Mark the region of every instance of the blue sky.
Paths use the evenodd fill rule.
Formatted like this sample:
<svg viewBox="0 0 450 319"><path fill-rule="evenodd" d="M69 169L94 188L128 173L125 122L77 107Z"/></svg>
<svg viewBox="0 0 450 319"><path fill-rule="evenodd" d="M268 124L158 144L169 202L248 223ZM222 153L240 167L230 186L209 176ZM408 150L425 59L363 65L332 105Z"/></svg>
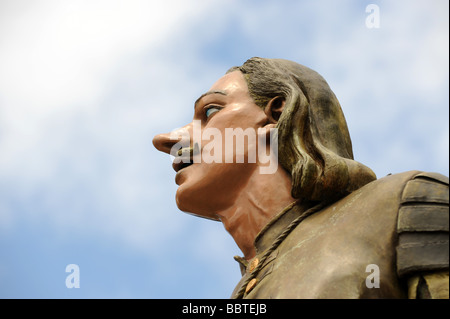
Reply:
<svg viewBox="0 0 450 319"><path fill-rule="evenodd" d="M449 66L448 1L267 1L175 1L5 1L0 7L0 298L228 298L240 277L239 267L232 257L241 254L231 237L219 223L201 219L180 212L175 205L176 186L169 156L156 152L151 142L154 135L180 127L191 121L194 100L230 68L254 56L290 59L310 67L324 76L337 96L345 113L353 143L355 158L373 169L378 176L415 169L449 174ZM80 288L67 289L65 285L67 264L78 264L80 269ZM380 28L367 28L365 7L373 2L380 8Z"/></svg>

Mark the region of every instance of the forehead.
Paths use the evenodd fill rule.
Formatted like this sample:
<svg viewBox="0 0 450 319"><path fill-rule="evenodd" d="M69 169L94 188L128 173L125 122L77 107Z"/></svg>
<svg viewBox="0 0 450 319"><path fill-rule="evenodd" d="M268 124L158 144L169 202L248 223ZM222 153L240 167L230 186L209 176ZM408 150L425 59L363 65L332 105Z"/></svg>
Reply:
<svg viewBox="0 0 450 319"><path fill-rule="evenodd" d="M214 83L210 89L210 91L223 91L230 95L234 93L248 93L248 87L243 75L240 71L233 71L223 76Z"/></svg>
<svg viewBox="0 0 450 319"><path fill-rule="evenodd" d="M250 96L247 84L242 73L239 71L233 71L223 76L218 80L214 83L210 90L200 96L195 102L194 107L198 107L197 106L201 100L206 99L210 96L217 98L218 95L225 99L228 103L240 101L239 102L253 101Z"/></svg>

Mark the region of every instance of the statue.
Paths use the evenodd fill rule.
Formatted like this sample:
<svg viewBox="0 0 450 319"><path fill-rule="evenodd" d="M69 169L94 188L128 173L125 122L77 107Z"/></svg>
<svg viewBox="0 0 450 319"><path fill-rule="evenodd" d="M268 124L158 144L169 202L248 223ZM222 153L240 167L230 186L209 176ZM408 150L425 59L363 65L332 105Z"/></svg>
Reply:
<svg viewBox="0 0 450 319"><path fill-rule="evenodd" d="M252 58L239 67L232 68L195 102L194 120L179 130L155 136L153 143L157 149L174 156L175 180L177 184L176 202L180 210L202 217L222 222L244 255L235 257L241 267L242 277L232 294L233 298L449 298L449 244L448 178L438 173L411 171L377 179L371 169L353 159L351 140L343 113L337 99L324 79L313 70L288 60Z"/></svg>

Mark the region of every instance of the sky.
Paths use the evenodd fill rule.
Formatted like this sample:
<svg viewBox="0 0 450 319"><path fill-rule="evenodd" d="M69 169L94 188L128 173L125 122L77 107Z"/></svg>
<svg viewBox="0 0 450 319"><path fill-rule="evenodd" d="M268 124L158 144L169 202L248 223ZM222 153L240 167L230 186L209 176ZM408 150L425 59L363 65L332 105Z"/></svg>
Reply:
<svg viewBox="0 0 450 319"><path fill-rule="evenodd" d="M240 277L239 267L233 256L242 254L221 223L202 219L180 212L175 203L176 186L170 157L153 149L153 136L184 126L192 120L194 101L230 68L254 56L290 59L314 69L326 79L342 105L352 139L355 159L372 168L378 177L410 170L423 170L449 175L449 5L447 0L390 1L332 0L305 1L235 0L167 0L163 1L115 0L64 1L50 0L0 0L0 298L144 298L167 299L229 298ZM79 288L68 288L66 266L78 265ZM365 8L374 3L379 9L379 27L370 27L374 12Z"/></svg>

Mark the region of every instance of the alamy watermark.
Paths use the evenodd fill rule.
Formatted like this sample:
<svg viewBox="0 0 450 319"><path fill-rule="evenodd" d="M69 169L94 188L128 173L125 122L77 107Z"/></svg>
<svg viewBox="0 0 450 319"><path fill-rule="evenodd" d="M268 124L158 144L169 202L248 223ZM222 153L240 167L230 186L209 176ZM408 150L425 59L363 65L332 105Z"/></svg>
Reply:
<svg viewBox="0 0 450 319"><path fill-rule="evenodd" d="M375 28L380 28L380 9L378 5L374 4L369 4L368 6L367 4L365 11L370 14L367 16L365 21L366 27L370 29Z"/></svg>
<svg viewBox="0 0 450 319"><path fill-rule="evenodd" d="M267 142L267 129L263 128L254 129L250 128L225 128L224 133L217 128L212 127L201 130L201 120L194 120L193 124L192 137L189 130L183 128L172 131L170 135L170 140L179 140L171 148L170 154L175 157L173 163L256 163L257 161L261 164L260 169L260 174L272 174L276 172L278 165L278 133L277 128L269 128L269 146Z"/></svg>
<svg viewBox="0 0 450 319"><path fill-rule="evenodd" d="M70 273L66 278L65 283L67 288L71 289L72 288L80 288L80 269L78 265L76 264L68 264L65 269L66 273Z"/></svg>
<svg viewBox="0 0 450 319"><path fill-rule="evenodd" d="M366 266L366 272L370 272L370 273L366 278L366 279L365 283L367 288L380 288L380 270L378 265L374 264L370 264Z"/></svg>
<svg viewBox="0 0 450 319"><path fill-rule="evenodd" d="M70 289L75 288L80 288L80 267L76 264L68 264L65 269L66 273L70 273L66 278L65 283L66 287ZM370 264L366 266L366 273L370 273L366 278L365 283L367 288L371 289L374 288L380 288L380 270L378 265L374 264Z"/></svg>

